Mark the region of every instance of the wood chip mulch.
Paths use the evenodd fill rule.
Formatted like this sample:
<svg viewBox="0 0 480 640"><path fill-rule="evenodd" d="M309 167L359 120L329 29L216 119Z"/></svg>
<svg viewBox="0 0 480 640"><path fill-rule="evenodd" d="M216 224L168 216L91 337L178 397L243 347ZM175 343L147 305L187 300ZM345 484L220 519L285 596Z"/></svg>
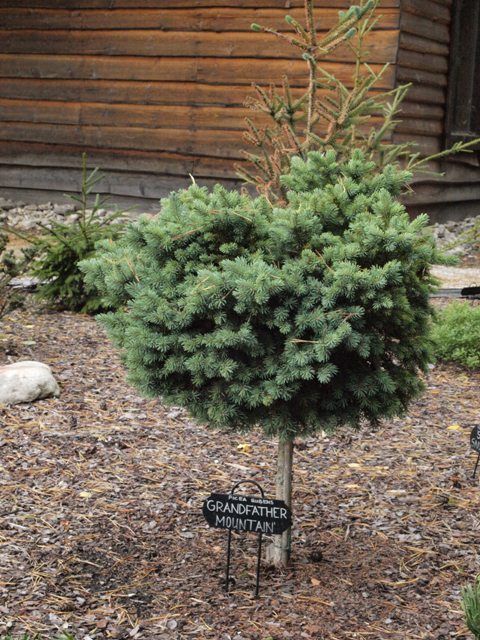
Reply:
<svg viewBox="0 0 480 640"><path fill-rule="evenodd" d="M356 433L346 429L297 443L295 452L293 560L290 570L276 573L263 566L259 599L253 598L256 558L256 537L251 534L234 534L232 559L235 584L229 596L223 590L227 532L209 528L201 515L202 502L212 491L227 492L234 481L250 478L263 484L269 497L274 494L276 443L255 432L247 436L214 433L192 423L183 410L140 398L125 380L125 372L101 328L89 317L66 313L44 313L29 309L4 318L0 330L0 363L37 359L50 364L63 390L60 398L0 409L0 635L9 633L15 638L26 632L53 639L63 629L80 638L259 640L302 639L446 640L470 638L461 611L459 590L479 573L480 513L480 479L471 480L476 457L469 447L469 433L480 418L480 374L449 366L436 366L429 376L427 394L413 405L407 417Z"/></svg>

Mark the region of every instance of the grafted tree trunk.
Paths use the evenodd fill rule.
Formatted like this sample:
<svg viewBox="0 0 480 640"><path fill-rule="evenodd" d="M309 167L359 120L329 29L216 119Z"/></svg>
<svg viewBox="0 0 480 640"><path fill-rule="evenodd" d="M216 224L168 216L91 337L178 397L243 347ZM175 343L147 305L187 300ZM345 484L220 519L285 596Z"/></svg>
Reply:
<svg viewBox="0 0 480 640"><path fill-rule="evenodd" d="M283 500L291 509L292 485L293 439L283 441L279 441L278 448L276 483L276 499ZM271 564L277 567L286 567L290 559L291 545L291 530L290 528L282 534L275 536L272 545L268 548L267 555L267 561Z"/></svg>

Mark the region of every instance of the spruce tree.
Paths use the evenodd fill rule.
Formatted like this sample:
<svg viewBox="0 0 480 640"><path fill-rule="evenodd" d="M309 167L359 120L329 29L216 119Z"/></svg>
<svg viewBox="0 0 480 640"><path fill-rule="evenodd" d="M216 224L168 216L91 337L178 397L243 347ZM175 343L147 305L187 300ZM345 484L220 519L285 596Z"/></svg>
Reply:
<svg viewBox="0 0 480 640"><path fill-rule="evenodd" d="M412 175L390 164L381 170L358 149L347 159L331 150L292 158L289 173L279 178L287 200L277 207L264 196L253 197L217 186L210 191L195 184L162 200L160 215L131 224L120 240L102 242L95 256L83 264L88 286L95 286L112 312L99 316L115 345L119 348L133 384L146 396L160 397L164 403L185 406L195 420L215 428L244 431L257 427L280 440L280 463L291 461L292 439L347 424L357 428L363 419L372 422L401 414L423 388L419 373L426 370L430 352L428 332L431 310L428 299L434 285L429 266L439 258L432 237L426 233L427 215L411 220L398 198ZM291 468L280 474L279 485L284 485L284 498L290 503ZM285 563L288 556L288 534L283 536L283 548L276 564Z"/></svg>

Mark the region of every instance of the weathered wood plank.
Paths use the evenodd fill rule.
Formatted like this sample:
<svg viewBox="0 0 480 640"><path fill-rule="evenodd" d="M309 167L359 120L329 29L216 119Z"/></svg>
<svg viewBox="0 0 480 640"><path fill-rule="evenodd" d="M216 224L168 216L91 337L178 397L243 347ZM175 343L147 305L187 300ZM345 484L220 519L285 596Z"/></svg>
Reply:
<svg viewBox="0 0 480 640"><path fill-rule="evenodd" d="M480 165L473 166L469 165L464 162L465 157L472 159L472 154L459 154L438 164L437 170L441 171L444 175L437 177L427 176L420 174L415 182L420 185L425 182L429 183L439 183L442 185L457 185L473 183L480 183Z"/></svg>
<svg viewBox="0 0 480 640"><path fill-rule="evenodd" d="M209 130L246 131L245 117L252 117L257 126L271 125L271 120L266 114L245 108L175 106L110 105L92 102L87 103L33 100L29 101L0 99L0 122L16 122L53 124L84 125L117 127L122 130L131 127L146 129L156 129ZM373 116L369 122L369 127L379 125L380 119ZM425 129L430 123L425 123L424 130L437 131L433 128ZM302 131L302 123L298 122L298 130ZM190 135L184 131L183 137ZM320 121L319 130L323 127ZM324 131L327 127L323 122Z"/></svg>
<svg viewBox="0 0 480 640"><path fill-rule="evenodd" d="M445 114L445 108L441 105L436 105L425 103L414 102L407 98L402 104L400 117L405 118L410 117L418 119L440 120L443 121ZM408 97L410 99L410 91Z"/></svg>
<svg viewBox="0 0 480 640"><path fill-rule="evenodd" d="M17 122L0 122L0 140L49 143L115 149L173 152L188 155L206 156L220 158L241 159L246 146L243 131L223 130L190 130L187 135L183 129L149 129L133 127L124 128L112 127L100 127L88 125L72 125L58 124L53 127L49 124Z"/></svg>
<svg viewBox="0 0 480 640"><path fill-rule="evenodd" d="M403 11L402 10L400 24L401 31L409 33L430 40L446 44L449 42L449 25L436 23L429 19Z"/></svg>
<svg viewBox="0 0 480 640"><path fill-rule="evenodd" d="M243 107L247 97L253 97L253 89L246 86L218 86L188 83L156 83L92 81L68 81L24 79L4 79L1 84L1 96L6 99L45 100L80 102L100 102L106 104L130 104L176 106L221 106L230 108ZM292 94L296 99L303 93L303 89L293 89ZM326 93L320 90L317 95L320 99Z"/></svg>
<svg viewBox="0 0 480 640"><path fill-rule="evenodd" d="M256 33L238 32L166 32L155 30L127 31L102 30L98 31L36 30L0 30L0 49L3 53L50 54L59 55L76 54L86 56L98 55L111 56L190 57L237 57L262 59L269 58L291 58L293 54L292 47L281 39ZM395 61L398 32L394 30L377 31L368 48L367 62L377 62L382 63ZM354 61L352 53L348 45L336 49L333 55L335 61Z"/></svg>
<svg viewBox="0 0 480 640"><path fill-rule="evenodd" d="M413 35L410 33L405 33L404 31L400 31L399 44L399 51L415 51L419 53L424 53L432 55L443 56L447 59L450 54L450 50L448 44L443 44L440 42L436 42L433 40L426 40L425 38Z"/></svg>
<svg viewBox="0 0 480 640"><path fill-rule="evenodd" d="M27 166L71 167L78 170L81 165L81 153L86 152L89 166L98 167L102 169L129 172L138 171L169 175L215 177L233 179L237 177L233 160L210 157L198 157L178 153L159 151L147 151L99 148L88 146L77 146L70 144L57 144L14 141L2 141L0 148L0 163Z"/></svg>
<svg viewBox="0 0 480 640"><path fill-rule="evenodd" d="M394 142L405 143L413 142L417 144L415 150L420 152L422 155L427 156L440 152L442 149L442 141L440 137L434 136L424 136L418 135L412 136L411 134L399 133L394 134Z"/></svg>
<svg viewBox="0 0 480 640"><path fill-rule="evenodd" d="M52 30L56 29L81 30L109 30L154 29L180 31L251 31L250 24L254 22L283 31L293 30L284 20L286 10L282 7L276 9L262 8L229 7L174 9L168 6L160 9L133 9L84 10L61 8L56 9L8 8L0 8L0 23L3 29L33 29ZM388 29L397 29L399 25L399 11L395 8L385 8L378 12L381 16L375 30ZM325 30L334 26L338 20L338 9L323 8L316 12L318 28ZM304 24L304 10L299 8L288 13Z"/></svg>
<svg viewBox="0 0 480 640"><path fill-rule="evenodd" d="M416 69L411 69L407 67L398 66L397 71L397 80L401 82L407 83L411 82L415 84L424 86L445 87L447 86L447 73L435 73L424 70Z"/></svg>
<svg viewBox="0 0 480 640"><path fill-rule="evenodd" d="M167 151L192 155L214 156L220 158L242 158L241 152L246 146L243 137L243 132L218 130L213 131L205 130L190 130L187 136L183 129L146 129L133 127L120 129L115 127L107 127L63 125L36 124L20 122L0 122L0 140L13 140L90 146L97 147L159 151Z"/></svg>
<svg viewBox="0 0 480 640"><path fill-rule="evenodd" d="M444 202L452 203L470 201L476 201L480 200L480 180L475 183L467 183L456 185L450 185L443 183L430 183L432 184L423 183L415 190L415 194L406 198L406 202L411 202L417 204L446 203Z"/></svg>
<svg viewBox="0 0 480 640"><path fill-rule="evenodd" d="M402 6L402 10L410 13L414 15L424 17L429 19L436 23L449 24L451 19L450 10L448 6L444 6L431 0L403 0Z"/></svg>
<svg viewBox="0 0 480 640"><path fill-rule="evenodd" d="M399 44L400 50L406 50L435 55L439 55L448 57L450 51L448 44L444 44L423 38L425 37L413 35L409 33L401 32L400 35Z"/></svg>
<svg viewBox="0 0 480 640"><path fill-rule="evenodd" d="M122 105L108 105L96 102L81 103L60 101L20 100L8 100L0 98L0 120L39 123L126 127L137 127L149 129L171 128L180 129L206 129L245 130L245 118L253 116L249 108L223 107L210 106L206 107L182 106ZM268 115L259 113L254 115L257 123L262 124L268 123Z"/></svg>
<svg viewBox="0 0 480 640"><path fill-rule="evenodd" d="M432 86L416 86L414 85L410 87L408 95L409 101L423 104L427 103L430 104L445 105L445 90L446 89Z"/></svg>
<svg viewBox="0 0 480 640"><path fill-rule="evenodd" d="M1 95L5 98L35 100L57 100L86 102L97 101L108 104L122 103L127 104L162 105L220 105L232 107L242 107L247 96L253 96L253 90L248 86L211 85L191 83L156 82L94 81L42 79L12 79L3 79L0 85ZM294 95L300 94L302 90L293 89Z"/></svg>
<svg viewBox="0 0 480 640"><path fill-rule="evenodd" d="M410 134L413 136L419 135L424 136L442 136L444 131L443 121L441 120L417 119L409 117L409 118L406 117L398 126L396 129L396 134Z"/></svg>
<svg viewBox="0 0 480 640"><path fill-rule="evenodd" d="M157 200L167 195L173 190L180 188L187 188L191 183L190 176L161 176L149 173L128 173L108 171L96 186L96 192L113 195L111 202L113 206L115 196L123 196L153 199ZM62 191L79 191L81 176L79 170L56 167L30 167L0 166L1 180L1 186L5 188L18 188L48 190L59 190L59 184ZM198 184L212 187L216 180L205 178L198 178ZM240 180L230 180L226 186L233 188L240 185Z"/></svg>
<svg viewBox="0 0 480 640"><path fill-rule="evenodd" d="M398 55L398 59L397 63L399 66L406 67L413 69L424 70L433 72L446 74L448 71L448 58L443 56L426 53L421 53L409 51L405 49L400 49Z"/></svg>
<svg viewBox="0 0 480 640"><path fill-rule="evenodd" d="M303 0L168 0L169 8L194 8L226 7L265 8L282 8L289 9L297 7L303 7ZM69 8L74 9L114 9L129 8L136 9L163 8L165 0L69 0ZM15 7L58 9L58 0L15 0ZM316 9L325 8L335 8L344 9L349 7L351 3L349 0L316 0L315 5ZM381 8L400 7L400 0L382 0ZM11 0L0 0L0 7L10 8L12 4Z"/></svg>
<svg viewBox="0 0 480 640"><path fill-rule="evenodd" d="M261 83L281 82L283 75L287 75L290 79L292 86L307 86L307 67L303 61L289 60L273 60L265 61L252 59L244 60L205 58L201 57L188 59L174 58L154 58L54 55L50 56L34 55L12 55L0 54L0 78L29 78L93 80L98 83L104 80L126 81L171 82L210 83L214 85L250 85L254 82ZM354 74L354 65L345 63L339 64L324 62L323 66L327 72L337 75L340 80L348 85ZM378 88L388 88L393 86L394 78L394 67L390 66L378 84ZM382 69L381 65L372 64L371 68L377 73ZM110 83L113 89L117 83ZM3 88L0 83L0 96Z"/></svg>

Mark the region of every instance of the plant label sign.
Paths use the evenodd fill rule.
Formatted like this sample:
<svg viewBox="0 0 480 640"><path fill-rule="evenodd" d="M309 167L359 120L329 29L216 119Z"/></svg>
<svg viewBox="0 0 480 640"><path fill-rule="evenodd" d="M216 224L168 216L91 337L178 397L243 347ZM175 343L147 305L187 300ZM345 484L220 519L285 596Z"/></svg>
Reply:
<svg viewBox="0 0 480 640"><path fill-rule="evenodd" d="M241 495L213 493L203 503L203 514L209 525L213 527L239 531L244 531L262 534L281 534L292 525L292 517L291 512L284 501Z"/></svg>
<svg viewBox="0 0 480 640"><path fill-rule="evenodd" d="M480 454L480 426L477 425L472 429L470 437L470 442L471 448L475 451Z"/></svg>

